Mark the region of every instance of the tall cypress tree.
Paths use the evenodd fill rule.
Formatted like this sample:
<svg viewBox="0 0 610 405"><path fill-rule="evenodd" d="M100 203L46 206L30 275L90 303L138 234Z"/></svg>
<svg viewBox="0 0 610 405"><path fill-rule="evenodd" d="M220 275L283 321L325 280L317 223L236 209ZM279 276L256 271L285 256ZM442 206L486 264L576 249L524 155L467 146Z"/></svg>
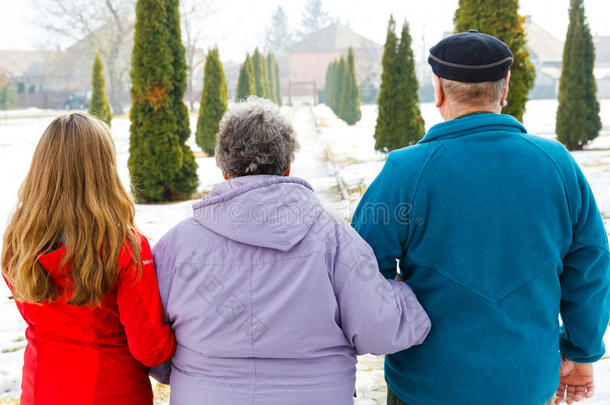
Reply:
<svg viewBox="0 0 610 405"><path fill-rule="evenodd" d="M271 23L266 31L265 40L265 48L273 52L284 53L293 45L293 34L290 29L288 21L288 17L283 7L279 5L273 15Z"/></svg>
<svg viewBox="0 0 610 405"><path fill-rule="evenodd" d="M168 43L172 59L173 75L173 85L169 93L173 111L176 119L176 132L182 153L182 163L172 186L171 195L172 200L189 198L196 190L198 184L197 165L192 151L186 143L191 135L189 111L184 101L184 96L187 86L187 68L185 56L185 50L182 41L180 19L180 13L179 0L166 0L167 20L169 39Z"/></svg>
<svg viewBox="0 0 610 405"><path fill-rule="evenodd" d="M333 98L331 107L338 117L340 113L340 106L342 99L342 94L344 82L346 66L345 57L341 56L336 65L335 72L335 76L333 82L333 88L332 92Z"/></svg>
<svg viewBox="0 0 610 405"><path fill-rule="evenodd" d="M136 16L132 65L130 75L132 86L131 90L132 106L130 112L130 154L128 162L133 193L138 201L166 201L171 199L175 179L183 163L183 151L177 133L176 117L173 111L173 69L167 22L167 13L165 0L138 0L136 4Z"/></svg>
<svg viewBox="0 0 610 405"><path fill-rule="evenodd" d="M277 93L275 86L276 85L275 80L275 65L272 56L273 56L271 52L269 52L266 58L267 76L269 85L270 93L270 97L271 101L277 103L276 97Z"/></svg>
<svg viewBox="0 0 610 405"><path fill-rule="evenodd" d="M239 74L237 90L236 101L244 100L248 98L248 96L256 94L256 87L255 83L253 61L249 54L248 54L243 64L241 65Z"/></svg>
<svg viewBox="0 0 610 405"><path fill-rule="evenodd" d="M424 136L425 130L424 121L420 109L418 91L419 87L415 69L415 62L412 47L412 39L409 30L409 24L405 21L402 28L401 37L397 53L397 65L398 83L395 104L395 111L399 112L395 117L396 132L392 134L392 142L387 146L389 150L395 149L416 143Z"/></svg>
<svg viewBox="0 0 610 405"><path fill-rule="evenodd" d="M209 155L213 155L216 144L216 135L219 129L219 122L227 109L228 101L228 93L225 75L222 65L219 58L219 53L217 48L208 51L204 68L204 80L197 126L196 139L198 145Z"/></svg>
<svg viewBox="0 0 610 405"><path fill-rule="evenodd" d="M497 0L493 1L479 0L459 0L459 5L454 17L455 32L464 32L471 29L476 29L483 33L490 34L504 41L510 48L514 55L514 62L511 68L511 83L506 105L503 109L503 113L512 115L519 120L522 120L528 98L528 94L534 85L536 73L533 65L529 58L529 53L526 47L525 19L519 15L519 0Z"/></svg>
<svg viewBox="0 0 610 405"><path fill-rule="evenodd" d="M0 110L6 110L13 107L18 101L19 95L17 89L11 80L7 80L0 84Z"/></svg>
<svg viewBox="0 0 610 405"><path fill-rule="evenodd" d="M96 50L92 73L92 94L89 109L89 113L103 121L109 126L111 126L112 114L111 108L106 95L105 86L105 81L103 69L103 63L100 54Z"/></svg>
<svg viewBox="0 0 610 405"><path fill-rule="evenodd" d="M348 56L346 61L341 100L339 109L340 113L340 118L350 125L353 125L360 120L361 116L360 103L360 96L357 81L356 73L354 52L352 47L349 47Z"/></svg>
<svg viewBox="0 0 610 405"><path fill-rule="evenodd" d="M271 98L270 86L267 71L267 66L266 59L260 51L256 48L252 58L253 60L254 74L256 93L257 96L269 99Z"/></svg>
<svg viewBox="0 0 610 405"><path fill-rule="evenodd" d="M275 88L277 92L276 96L277 102L277 103L280 107L283 103L282 98L282 90L280 76L280 72L279 63L277 59L274 54L273 60L274 60L275 67L274 72L275 70L275 77L274 77L276 84L275 83Z"/></svg>
<svg viewBox="0 0 610 405"><path fill-rule="evenodd" d="M267 66L271 92L272 100L277 104L281 106L282 105L281 94L281 87L280 80L279 65L276 57L273 52L269 52L267 56Z"/></svg>
<svg viewBox="0 0 610 405"><path fill-rule="evenodd" d="M324 101L324 103L328 106L330 106L330 103L332 94L333 78L335 61L333 60L328 64L325 78Z"/></svg>
<svg viewBox="0 0 610 405"><path fill-rule="evenodd" d="M559 91L559 105L557 113L556 128L558 138L569 150L580 150L586 144L597 137L602 126L600 116L600 106L596 96L596 82L593 73L595 58L595 50L589 26L586 20L583 0L571 0L570 7L570 21L565 42Z"/></svg>
<svg viewBox="0 0 610 405"><path fill-rule="evenodd" d="M398 112L395 101L398 99L399 82L398 53L397 55L398 44L398 39L396 35L396 27L394 18L390 15L382 59L382 70L380 90L378 100L378 113L374 135L375 141L375 149L381 151L389 151L401 147L394 139L394 135L399 131L396 120Z"/></svg>

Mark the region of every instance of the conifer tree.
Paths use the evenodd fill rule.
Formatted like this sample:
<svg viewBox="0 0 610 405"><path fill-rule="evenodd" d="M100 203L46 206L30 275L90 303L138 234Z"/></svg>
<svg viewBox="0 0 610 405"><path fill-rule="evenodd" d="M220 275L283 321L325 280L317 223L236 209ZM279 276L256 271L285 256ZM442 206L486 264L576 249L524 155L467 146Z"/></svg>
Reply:
<svg viewBox="0 0 610 405"><path fill-rule="evenodd" d="M330 96L329 101L329 107L334 108L333 106L335 105L336 99L336 93L335 95L336 88L335 84L337 80L337 78L339 67L339 59L337 59L332 62L331 80L331 84L329 96Z"/></svg>
<svg viewBox="0 0 610 405"><path fill-rule="evenodd" d="M348 56L346 62L342 89L341 100L339 108L339 117L345 121L349 125L353 125L360 120L361 116L360 103L360 97L357 80L356 73L354 52L351 46L348 51Z"/></svg>
<svg viewBox="0 0 610 405"><path fill-rule="evenodd" d="M130 112L131 125L130 130L130 154L128 162L133 193L138 201L166 201L171 199L174 181L183 163L183 152L177 133L176 117L173 111L173 101L171 96L173 89L173 60L169 43L169 34L167 26L167 13L165 0L138 0L136 4L136 16L132 65L130 74L132 85L131 91L132 105Z"/></svg>
<svg viewBox="0 0 610 405"><path fill-rule="evenodd" d="M272 77L273 85L273 89L275 92L275 103L280 106L282 105L282 85L280 81L280 65L276 59L275 54L271 53L271 62L273 65L273 79Z"/></svg>
<svg viewBox="0 0 610 405"><path fill-rule="evenodd" d="M389 150L400 148L416 143L424 136L425 130L424 121L420 109L418 91L419 87L415 69L415 62L412 47L412 39L409 30L409 24L405 21L402 29L400 42L398 46L397 57L396 61L397 65L398 83L395 104L395 111L398 111L395 117L396 132L392 134L392 142L387 146Z"/></svg>
<svg viewBox="0 0 610 405"><path fill-rule="evenodd" d="M266 31L265 42L265 48L271 52L282 53L287 52L293 43L293 35L289 27L288 21L288 17L283 7L279 5L272 17L271 23L269 27Z"/></svg>
<svg viewBox="0 0 610 405"><path fill-rule="evenodd" d="M267 55L266 66L267 64L267 72L269 84L270 92L270 99L277 104L280 105L280 102L278 98L279 90L279 81L275 80L278 78L278 70L277 61L274 54L270 51Z"/></svg>
<svg viewBox="0 0 610 405"><path fill-rule="evenodd" d="M328 64L325 78L324 101L324 103L328 106L330 106L330 104L333 82L333 78L335 61L333 60Z"/></svg>
<svg viewBox="0 0 610 405"><path fill-rule="evenodd" d="M570 7L570 19L564 48L559 91L559 105L557 113L556 128L558 138L569 150L580 150L589 142L597 137L602 126L600 116L600 106L596 96L596 82L593 73L595 58L595 50L589 26L586 20L583 0L571 0Z"/></svg>
<svg viewBox="0 0 610 405"><path fill-rule="evenodd" d="M168 43L172 59L173 75L173 85L170 92L170 100L176 120L176 132L182 153L182 162L172 186L171 195L172 200L189 198L196 190L198 184L197 165L192 151L186 143L191 135L189 110L184 102L184 96L187 86L187 67L185 55L185 49L182 40L180 20L180 0L166 0L167 20L169 39Z"/></svg>
<svg viewBox="0 0 610 405"><path fill-rule="evenodd" d="M396 120L398 111L396 108L396 101L398 97L399 81L398 56L397 52L398 48L398 39L396 35L396 27L394 18L390 15L382 59L382 70L380 90L378 100L378 113L374 135L375 141L375 149L381 151L389 151L401 147L394 140L394 135L399 131Z"/></svg>
<svg viewBox="0 0 610 405"><path fill-rule="evenodd" d="M12 81L7 80L0 84L0 110L6 110L13 107L18 101L18 93L16 88Z"/></svg>
<svg viewBox="0 0 610 405"><path fill-rule="evenodd" d="M276 59L274 55L275 73L275 83L276 81L275 87L277 92L276 96L278 106L282 106L283 103L282 98L282 90L280 76L280 71L279 64L277 58Z"/></svg>
<svg viewBox="0 0 610 405"><path fill-rule="evenodd" d="M269 95L270 95L269 99L275 103L277 103L276 100L275 78L274 69L275 67L272 60L272 55L270 51L266 57L266 68L267 78L269 85Z"/></svg>
<svg viewBox="0 0 610 405"><path fill-rule="evenodd" d="M227 109L228 103L228 93L225 75L219 57L218 48L209 51L206 60L204 68L204 80L197 126L196 139L197 144L209 155L213 155L216 144L216 135L219 129L219 122Z"/></svg>
<svg viewBox="0 0 610 405"><path fill-rule="evenodd" d="M340 113L340 106L342 99L342 94L345 75L346 65L345 59L342 55L337 63L335 70L335 76L333 82L333 87L332 94L333 98L331 107L338 117Z"/></svg>
<svg viewBox="0 0 610 405"><path fill-rule="evenodd" d="M523 117L528 99L528 94L534 84L536 72L534 67L529 58L529 53L526 47L525 19L519 15L519 0L498 0L494 1L476 0L459 0L459 5L454 17L455 32L464 32L472 29L476 29L483 33L495 36L505 42L514 54L514 62L511 68L511 83L506 105L503 109L503 113L512 115L521 121Z"/></svg>
<svg viewBox="0 0 610 405"><path fill-rule="evenodd" d="M254 73L255 85L256 90L255 94L260 97L269 99L271 98L270 89L270 85L268 76L267 71L267 66L266 59L260 51L256 48L252 58L253 60Z"/></svg>
<svg viewBox="0 0 610 405"><path fill-rule="evenodd" d="M248 96L256 94L256 87L255 83L253 61L250 55L248 54L244 62L240 68L236 97L236 101L244 100L248 98Z"/></svg>
<svg viewBox="0 0 610 405"><path fill-rule="evenodd" d="M334 104L336 97L335 92L334 94L335 88L335 84L338 68L338 60L332 60L330 67L331 71L330 72L330 81L328 93L328 97L326 103L329 108L333 109Z"/></svg>
<svg viewBox="0 0 610 405"><path fill-rule="evenodd" d="M103 69L103 63L100 55L98 51L96 51L92 72L92 94L89 109L89 113L103 121L110 127L111 126L112 114L111 108L106 95L105 86L105 81Z"/></svg>
<svg viewBox="0 0 610 405"><path fill-rule="evenodd" d="M301 27L298 34L301 39L305 38L307 36L324 28L333 21L332 19L324 8L321 0L308 0L305 6L305 9L301 16Z"/></svg>

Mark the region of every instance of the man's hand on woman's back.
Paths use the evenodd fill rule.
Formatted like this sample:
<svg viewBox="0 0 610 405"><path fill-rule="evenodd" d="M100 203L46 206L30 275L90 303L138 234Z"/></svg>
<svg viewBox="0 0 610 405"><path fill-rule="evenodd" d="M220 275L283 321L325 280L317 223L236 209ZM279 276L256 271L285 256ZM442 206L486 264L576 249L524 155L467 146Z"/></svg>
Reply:
<svg viewBox="0 0 610 405"><path fill-rule="evenodd" d="M579 363L563 358L562 359L560 373L560 383L556 393L555 405L561 403L564 399L569 404L581 401L587 398L591 398L595 391L593 363Z"/></svg>

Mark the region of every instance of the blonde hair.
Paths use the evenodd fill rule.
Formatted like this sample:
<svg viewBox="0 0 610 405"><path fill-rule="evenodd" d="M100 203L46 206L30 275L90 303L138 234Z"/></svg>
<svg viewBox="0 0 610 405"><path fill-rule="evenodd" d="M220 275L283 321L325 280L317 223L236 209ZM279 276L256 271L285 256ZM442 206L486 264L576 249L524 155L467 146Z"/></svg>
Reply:
<svg viewBox="0 0 610 405"><path fill-rule="evenodd" d="M125 191L117 172L115 146L108 127L101 121L87 114L75 113L58 117L47 127L36 148L29 171L19 190L17 207L5 232L1 262L2 272L13 288L16 300L33 303L51 302L62 295L50 277L38 261L38 256L50 252L57 241L63 239L67 249L60 265L71 264L71 280L73 291L68 304L98 306L115 284L118 257L122 248L128 248L140 272L140 242L134 223L135 208L131 196Z"/></svg>

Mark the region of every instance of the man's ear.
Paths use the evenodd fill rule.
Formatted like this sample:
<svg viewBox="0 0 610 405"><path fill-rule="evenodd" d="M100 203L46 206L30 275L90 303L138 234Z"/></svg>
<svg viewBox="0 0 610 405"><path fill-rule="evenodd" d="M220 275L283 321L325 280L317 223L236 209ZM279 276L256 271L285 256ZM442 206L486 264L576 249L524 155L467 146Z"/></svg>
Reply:
<svg viewBox="0 0 610 405"><path fill-rule="evenodd" d="M291 168L292 167L288 167L288 169L284 172L283 176L285 177L289 177L290 176Z"/></svg>
<svg viewBox="0 0 610 405"><path fill-rule="evenodd" d="M510 71L505 78L504 81L505 81L504 86L504 91L500 104L503 107L507 104L506 101L509 89L509 86L511 75Z"/></svg>
<svg viewBox="0 0 610 405"><path fill-rule="evenodd" d="M441 83L440 79L437 75L433 74L433 82L435 93L435 105L438 109L439 108L443 105L445 96L444 93Z"/></svg>

